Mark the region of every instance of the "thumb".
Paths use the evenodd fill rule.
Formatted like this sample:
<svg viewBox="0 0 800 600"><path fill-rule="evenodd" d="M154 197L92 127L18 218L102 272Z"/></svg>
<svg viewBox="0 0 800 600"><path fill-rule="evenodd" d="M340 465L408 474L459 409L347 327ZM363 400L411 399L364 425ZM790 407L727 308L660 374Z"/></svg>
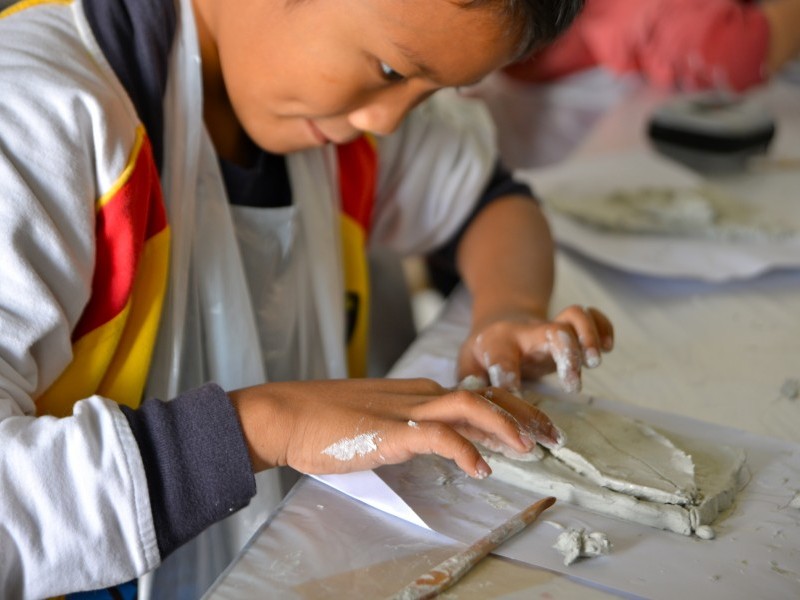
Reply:
<svg viewBox="0 0 800 600"><path fill-rule="evenodd" d="M459 376L462 381L464 377L470 376L479 377L488 382L491 386L505 389L515 393L520 390L521 384L519 353L502 344L498 347L490 347L486 344L481 344L479 338L475 343L465 344L459 356Z"/></svg>

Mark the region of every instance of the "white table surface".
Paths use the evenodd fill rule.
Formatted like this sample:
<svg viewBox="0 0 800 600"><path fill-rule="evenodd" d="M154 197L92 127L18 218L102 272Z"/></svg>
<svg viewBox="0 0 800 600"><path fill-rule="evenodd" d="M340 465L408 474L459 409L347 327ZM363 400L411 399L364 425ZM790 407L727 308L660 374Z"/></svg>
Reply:
<svg viewBox="0 0 800 600"><path fill-rule="evenodd" d="M790 445L800 443L800 400L782 393L787 381L800 379L800 270L776 270L751 279L721 283L651 277L626 272L562 248L557 253L557 277L553 309L576 302L602 307L615 324L617 342L615 350L604 358L603 367L584 373L584 394L690 418L769 437ZM239 558L208 593L207 598L383 598L460 546L437 533L425 530L361 504L308 477L303 479L257 534ZM600 598L621 593L591 585L591 572L578 571L579 581L546 570L491 556L442 597L452 598ZM662 97L641 90L603 120L578 151L583 156L646 145L641 127L636 127ZM758 94L778 116L778 132L769 157L796 166L782 169L782 187L787 176L795 178L794 190L800 190L800 87L776 83ZM456 296L443 316L417 339L394 370L403 374L404 366L429 356L433 371L448 363L466 329L469 299L463 294ZM720 178L719 182L756 194L769 191L770 175L763 171ZM776 569L775 578L787 578L800 598L800 556L793 554L794 567ZM444 382L453 378L453 372L440 374ZM598 560L613 565L613 554ZM675 535L650 529L648 535ZM790 485L800 486L800 480L786 482ZM800 510L795 525L800 528Z"/></svg>

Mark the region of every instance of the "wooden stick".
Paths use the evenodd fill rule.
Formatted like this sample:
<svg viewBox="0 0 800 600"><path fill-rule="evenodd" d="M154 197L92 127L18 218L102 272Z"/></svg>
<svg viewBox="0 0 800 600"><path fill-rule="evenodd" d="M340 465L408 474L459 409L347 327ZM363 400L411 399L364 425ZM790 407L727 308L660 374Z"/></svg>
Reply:
<svg viewBox="0 0 800 600"><path fill-rule="evenodd" d="M390 600L423 600L432 598L452 586L482 559L507 540L522 530L536 519L540 513L554 504L556 500L553 496L538 501L514 516L466 549L447 559L392 596Z"/></svg>

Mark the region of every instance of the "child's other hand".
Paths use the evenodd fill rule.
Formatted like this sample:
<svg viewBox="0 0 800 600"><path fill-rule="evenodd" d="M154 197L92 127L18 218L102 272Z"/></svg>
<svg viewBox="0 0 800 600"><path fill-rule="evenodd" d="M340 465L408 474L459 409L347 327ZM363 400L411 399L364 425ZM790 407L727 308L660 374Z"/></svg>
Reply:
<svg viewBox="0 0 800 600"><path fill-rule="evenodd" d="M601 364L601 352L608 352L613 348L614 340L613 326L607 317L596 308L573 305L561 311L552 321L524 315L505 316L480 325L473 330L461 349L458 366L460 378L472 375L486 378L492 385L515 391L519 390L521 378L536 379L556 370L563 389L569 392L578 392L581 388L581 367L595 368Z"/></svg>
<svg viewBox="0 0 800 600"><path fill-rule="evenodd" d="M286 464L303 473L318 474L343 473L403 462L416 455L434 453L453 460L471 477L482 478L490 474L491 470L472 442L483 442L489 447L505 447L517 453L527 454L535 449L535 439L547 445L560 445L559 432L546 415L533 406L505 390L494 388L481 390L449 390L428 379L401 380L370 379L273 383L228 392L232 402L237 409L255 471Z"/></svg>

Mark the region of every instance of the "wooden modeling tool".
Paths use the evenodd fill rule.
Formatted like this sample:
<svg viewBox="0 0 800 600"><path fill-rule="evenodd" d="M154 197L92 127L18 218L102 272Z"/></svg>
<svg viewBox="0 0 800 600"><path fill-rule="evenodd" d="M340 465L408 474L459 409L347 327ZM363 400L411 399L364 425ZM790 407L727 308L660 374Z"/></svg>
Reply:
<svg viewBox="0 0 800 600"><path fill-rule="evenodd" d="M479 540L464 550L447 559L392 596L390 600L421 600L433 598L453 585L481 560L507 540L522 530L536 519L540 513L554 504L556 500L554 497L547 497L538 501L514 516Z"/></svg>

